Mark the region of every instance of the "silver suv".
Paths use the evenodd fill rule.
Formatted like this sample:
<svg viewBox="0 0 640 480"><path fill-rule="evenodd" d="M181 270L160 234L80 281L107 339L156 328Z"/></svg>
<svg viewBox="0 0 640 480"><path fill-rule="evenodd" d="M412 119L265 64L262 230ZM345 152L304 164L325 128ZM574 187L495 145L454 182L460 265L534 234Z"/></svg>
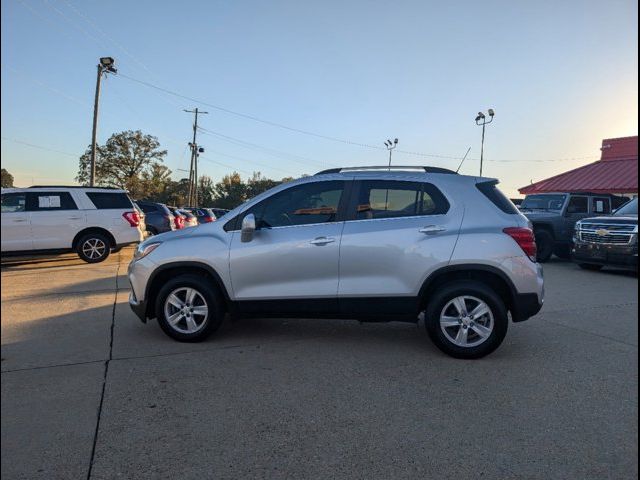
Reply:
<svg viewBox="0 0 640 480"><path fill-rule="evenodd" d="M225 314L266 317L346 318L367 321L417 321L423 316L428 334L440 349L457 358L479 358L495 350L506 336L509 314L514 322L525 320L540 311L544 294L542 268L536 261L536 245L529 222L496 187L497 180L459 175L451 171L433 167L360 167L329 170L275 187L229 212L221 221L155 236L140 244L129 267L130 305L143 322L156 317L163 331L178 341L200 341L219 328Z"/></svg>

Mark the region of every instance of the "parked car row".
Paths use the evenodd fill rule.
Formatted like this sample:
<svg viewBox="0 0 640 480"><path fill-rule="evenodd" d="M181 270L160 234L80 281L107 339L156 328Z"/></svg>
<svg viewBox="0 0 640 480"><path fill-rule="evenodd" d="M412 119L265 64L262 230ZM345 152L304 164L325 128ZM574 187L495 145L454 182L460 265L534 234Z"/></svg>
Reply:
<svg viewBox="0 0 640 480"><path fill-rule="evenodd" d="M154 235L193 226L200 224L213 222L225 214L228 210L199 207L182 207L168 206L161 203L146 201L138 201L137 203L146 215L146 227L149 235Z"/></svg>
<svg viewBox="0 0 640 480"><path fill-rule="evenodd" d="M572 259L583 268L592 269L599 269L606 265L630 268L637 271L638 265L638 233L637 198L630 201L625 197L594 193L558 193L529 194L522 202L519 208L532 223L538 249L537 260L546 263L554 253L561 258Z"/></svg>

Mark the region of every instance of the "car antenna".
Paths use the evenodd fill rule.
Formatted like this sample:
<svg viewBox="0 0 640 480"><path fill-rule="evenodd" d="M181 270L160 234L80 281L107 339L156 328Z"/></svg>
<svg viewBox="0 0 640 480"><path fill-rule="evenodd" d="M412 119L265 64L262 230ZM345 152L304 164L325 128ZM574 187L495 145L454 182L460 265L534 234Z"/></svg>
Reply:
<svg viewBox="0 0 640 480"><path fill-rule="evenodd" d="M458 173L466 158L468 154L471 149L471 147L469 147L467 151L462 159L462 160L456 171L456 173Z"/></svg>

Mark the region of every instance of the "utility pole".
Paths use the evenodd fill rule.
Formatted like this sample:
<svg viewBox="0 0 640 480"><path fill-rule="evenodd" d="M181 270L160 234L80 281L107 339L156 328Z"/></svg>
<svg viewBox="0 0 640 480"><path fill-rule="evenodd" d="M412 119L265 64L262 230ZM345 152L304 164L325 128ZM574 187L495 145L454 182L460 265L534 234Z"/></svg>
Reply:
<svg viewBox="0 0 640 480"><path fill-rule="evenodd" d="M191 161L189 173L189 189L188 200L189 206L197 207L197 164L199 153L203 152L204 148L199 148L197 144L196 139L198 116L200 114L208 114L208 112L200 111L197 107L193 110L184 110L184 112L190 113L194 113L193 136L193 140L189 144L191 151Z"/></svg>
<svg viewBox="0 0 640 480"><path fill-rule="evenodd" d="M485 132L485 125L486 125L492 122L495 114L494 110L490 108L488 112L490 119L487 121L484 113L480 111L475 119L476 124L483 127L482 128L481 152L480 167L480 177L482 177L483 167L483 151Z"/></svg>
<svg viewBox="0 0 640 480"><path fill-rule="evenodd" d="M108 73L118 73L114 66L114 59L111 57L103 57L99 59L99 63L97 66L97 75L94 105L91 151L91 160L90 185L92 188L95 184L96 166L97 129L98 119L99 101L102 75Z"/></svg>

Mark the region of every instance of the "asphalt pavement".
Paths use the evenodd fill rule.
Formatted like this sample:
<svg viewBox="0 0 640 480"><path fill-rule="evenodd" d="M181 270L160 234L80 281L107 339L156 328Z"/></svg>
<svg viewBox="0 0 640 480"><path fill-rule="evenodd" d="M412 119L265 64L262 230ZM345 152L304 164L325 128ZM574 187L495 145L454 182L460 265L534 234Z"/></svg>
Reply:
<svg viewBox="0 0 640 480"><path fill-rule="evenodd" d="M638 478L638 280L636 275L616 271L588 272L560 260L545 264L547 300L541 314L523 323L510 325L505 342L493 355L474 362L447 358L429 342L422 325L399 323L362 324L355 321L296 319L249 319L226 323L215 336L200 344L180 344L165 336L154 321L143 325L128 308L126 268L133 251L127 248L98 265L87 265L72 255L2 259L1 472L2 479L150 478L211 479L289 478L378 479L426 478L477 479L521 479Z"/></svg>

